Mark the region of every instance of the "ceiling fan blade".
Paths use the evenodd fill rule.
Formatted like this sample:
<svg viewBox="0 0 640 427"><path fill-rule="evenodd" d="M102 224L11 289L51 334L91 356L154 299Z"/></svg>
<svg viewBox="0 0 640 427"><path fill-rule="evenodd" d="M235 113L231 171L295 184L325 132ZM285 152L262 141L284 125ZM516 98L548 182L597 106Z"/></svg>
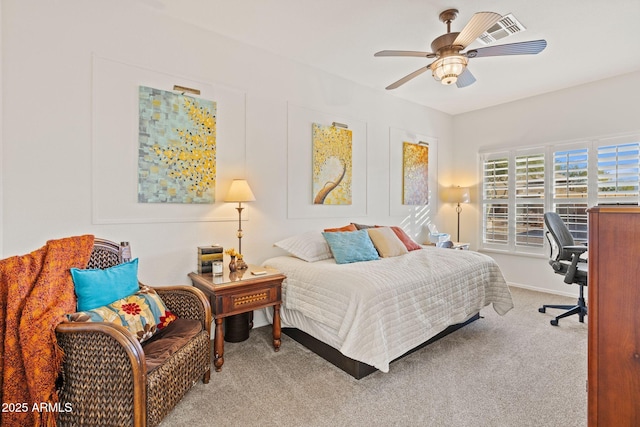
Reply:
<svg viewBox="0 0 640 427"><path fill-rule="evenodd" d="M456 82L456 86L459 88L463 88L468 86L472 84L477 80L469 70L470 69L466 68L465 69L458 77Z"/></svg>
<svg viewBox="0 0 640 427"><path fill-rule="evenodd" d="M397 81L393 83L385 88L387 90L391 90L396 88L404 84L410 80L414 78L423 73L429 69L430 65L423 67L411 73Z"/></svg>
<svg viewBox="0 0 640 427"><path fill-rule="evenodd" d="M424 57L435 56L435 54L428 52L414 51L392 50L385 50L377 52L373 55L376 57L386 57L390 56L411 57Z"/></svg>
<svg viewBox="0 0 640 427"><path fill-rule="evenodd" d="M496 22L502 18L502 15L492 12L480 12L473 15L473 16L463 29L458 35L452 45L459 45L463 47L463 49L474 41L483 33L496 23Z"/></svg>
<svg viewBox="0 0 640 427"><path fill-rule="evenodd" d="M546 48L547 44L546 40L542 39L540 40L528 41L487 47L469 50L466 54L468 58L495 56L516 55L537 54Z"/></svg>

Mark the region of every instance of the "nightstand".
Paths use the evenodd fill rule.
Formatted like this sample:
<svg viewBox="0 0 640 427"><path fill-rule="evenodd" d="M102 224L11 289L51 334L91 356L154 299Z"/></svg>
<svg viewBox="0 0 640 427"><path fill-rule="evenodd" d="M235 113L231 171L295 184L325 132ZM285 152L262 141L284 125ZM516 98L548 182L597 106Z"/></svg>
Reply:
<svg viewBox="0 0 640 427"><path fill-rule="evenodd" d="M275 351L279 350L281 342L280 308L281 302L281 286L285 276L275 269L251 265L245 270L240 270L230 273L225 265L222 276L214 276L210 273L199 274L194 272L188 275L194 286L203 291L210 301L215 324L214 343L214 364L216 371L220 371L224 362L224 345L223 318L230 316L245 313L262 308L272 306L274 311L273 322L273 344ZM253 275L252 271L266 271L265 275Z"/></svg>

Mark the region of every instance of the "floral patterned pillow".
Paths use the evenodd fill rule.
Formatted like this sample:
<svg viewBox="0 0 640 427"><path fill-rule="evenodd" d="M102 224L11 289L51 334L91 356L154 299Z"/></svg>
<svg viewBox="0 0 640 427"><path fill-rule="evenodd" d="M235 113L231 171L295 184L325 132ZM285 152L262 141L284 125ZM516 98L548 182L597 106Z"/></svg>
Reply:
<svg viewBox="0 0 640 427"><path fill-rule="evenodd" d="M117 324L126 327L142 343L150 338L155 333L164 328L178 317L168 310L158 294L150 287L141 284L139 291L105 306L86 311L78 312L66 315L71 322L108 322Z"/></svg>

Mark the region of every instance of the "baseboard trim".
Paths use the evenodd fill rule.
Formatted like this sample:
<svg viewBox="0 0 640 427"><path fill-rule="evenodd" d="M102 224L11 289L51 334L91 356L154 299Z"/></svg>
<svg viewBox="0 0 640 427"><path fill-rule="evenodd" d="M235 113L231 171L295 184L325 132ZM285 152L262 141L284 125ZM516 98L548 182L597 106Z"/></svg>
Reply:
<svg viewBox="0 0 640 427"><path fill-rule="evenodd" d="M576 285L571 285L575 288L575 292L566 292L553 290L546 288L541 288L533 286L515 283L513 282L507 282L508 286L513 287L520 288L543 293L555 295L564 296L573 298L577 298L579 294L579 287Z"/></svg>

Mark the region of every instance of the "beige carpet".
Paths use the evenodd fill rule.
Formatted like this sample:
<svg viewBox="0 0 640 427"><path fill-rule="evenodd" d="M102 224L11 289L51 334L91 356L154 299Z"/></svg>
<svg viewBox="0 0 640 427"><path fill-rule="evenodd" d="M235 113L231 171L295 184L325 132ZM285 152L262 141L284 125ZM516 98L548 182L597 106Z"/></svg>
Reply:
<svg viewBox="0 0 640 427"><path fill-rule="evenodd" d="M388 374L377 372L357 381L283 334L281 352L275 353L271 346L271 328L264 327L253 330L249 339L241 343L225 343L225 365L220 373L213 372L209 385L197 383L160 426L390 426L560 426L587 426L587 398L586 390L587 360L587 323L580 324L575 316L560 321L559 328L548 324L555 310L542 314L536 310L541 303L574 303L572 299L520 289L511 288L516 308L503 317L499 316L489 306L481 312L483 318L437 342L393 363Z"/></svg>

